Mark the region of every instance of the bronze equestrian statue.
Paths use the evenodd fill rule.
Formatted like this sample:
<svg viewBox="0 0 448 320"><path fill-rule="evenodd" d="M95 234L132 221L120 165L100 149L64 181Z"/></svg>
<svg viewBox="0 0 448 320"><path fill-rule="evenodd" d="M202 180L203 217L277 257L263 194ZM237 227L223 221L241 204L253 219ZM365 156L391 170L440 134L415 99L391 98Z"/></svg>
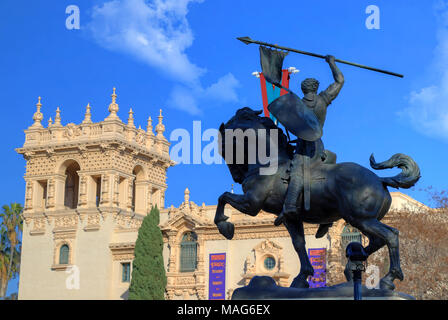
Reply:
<svg viewBox="0 0 448 320"><path fill-rule="evenodd" d="M393 280L398 279L403 280L403 274L400 266L399 249L399 239L397 230L380 222L391 206L391 197L387 187L402 188L410 188L420 179L420 171L418 166L409 156L402 154L395 154L386 162L376 163L373 154L370 159L371 167L377 170L398 167L403 171L396 176L387 178L378 177L374 172L355 163L335 163L328 157L324 159L316 152L311 160L310 210L306 211L302 206L299 215L285 215L283 222L291 237L293 245L300 259L300 272L292 282L291 287L308 288L307 278L315 273L309 259L305 246L304 223L327 225L342 219L362 232L369 240L369 245L364 249L369 256L387 244L389 250L390 262L389 272L381 279L380 286L385 289L394 289ZM227 203L244 214L255 216L262 210L278 216L282 212L289 181L289 170L293 157L294 148L290 145L285 134L271 119L259 116L262 112L245 107L239 110L227 123L220 126L220 153L224 157L226 148L235 148L235 143L226 146L226 130L255 130L258 139L262 139L268 144L267 151L271 148L270 130L278 130L278 141L273 142L278 149L278 170L272 175L259 175L260 168L265 168L266 164L258 159L253 163L248 162L246 156L243 163L238 163L233 159L225 159L235 182L242 184L243 194L223 193L219 198L214 221L222 235L231 240L234 234L234 226L224 214L224 208ZM246 151L247 149L247 139L242 142ZM260 137L261 129L265 134Z"/></svg>
<svg viewBox="0 0 448 320"><path fill-rule="evenodd" d="M317 54L252 40L248 37L237 38L247 44L253 43L260 44L260 58L263 74L268 82L289 92L270 103L268 109L287 130L288 138L278 126L269 118L258 116L263 112L245 108L240 109L226 124L221 124L219 137L220 153L224 158L235 182L242 184L243 195L225 192L219 198L214 221L222 235L229 239L233 238L234 226L223 213L226 203L245 214L256 216L261 210L277 215L276 225L284 224L290 235L301 264L299 273L294 279L290 287L309 288L307 278L315 274L306 251L303 223L320 224L316 237L323 237L335 221L342 219L359 230L370 240L364 251L369 256L387 244L390 261L389 271L380 281L380 288L394 290L394 279L404 280L400 264L398 231L380 222L389 210L392 200L387 187L410 188L420 179L420 169L411 157L398 153L382 163L376 163L372 154L370 158L371 168L378 170L398 167L403 171L394 177L382 178L370 170L352 162L336 163L336 154L325 149L321 139L328 106L338 95L344 83L344 77L335 62L346 64L399 77L403 75ZM267 47L298 53L325 59L331 68L335 82L318 95L319 82L314 79L307 79L302 82L303 99L281 85L282 65L287 52L272 50ZM265 174L266 162L259 156L260 141L264 150L277 150L276 171L269 174ZM229 139L227 133L254 131L255 141L248 139L238 139L234 135ZM298 138L294 141L288 141L290 131ZM235 150L244 150L243 155L235 154Z"/></svg>

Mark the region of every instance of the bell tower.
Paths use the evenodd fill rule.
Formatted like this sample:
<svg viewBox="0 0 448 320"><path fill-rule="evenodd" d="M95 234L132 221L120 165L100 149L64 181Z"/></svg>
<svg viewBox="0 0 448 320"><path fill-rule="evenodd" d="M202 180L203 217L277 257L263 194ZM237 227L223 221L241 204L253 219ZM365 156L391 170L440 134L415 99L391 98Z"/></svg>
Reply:
<svg viewBox="0 0 448 320"><path fill-rule="evenodd" d="M134 125L134 113L130 108L128 123L123 123L118 116L117 94L114 88L109 109L109 115L103 122L92 123L90 103L86 108L85 118L79 126L73 123L62 124L60 107L57 108L54 121L50 118L46 128L42 125L43 115L41 111L42 106L40 96L37 105L37 110L33 117L34 122L25 132L25 142L22 148L15 149L27 160L25 179L26 183L26 191L24 211L25 215L43 213L49 214L70 210L85 210L95 208L104 208L117 209L146 215L153 205L163 209L166 186L166 169L172 165L169 155L169 143L163 135L165 130L161 109L158 118L159 122L156 127L156 136L153 132L152 121L149 117L146 131Z"/></svg>
<svg viewBox="0 0 448 320"><path fill-rule="evenodd" d="M25 132L25 144L16 151L26 159L24 218L20 291L20 300L36 296L35 286L40 288L44 299L84 298L101 299L118 296L118 292L123 292L128 284L117 280L119 271L123 264L131 264L133 257L133 247L140 225L153 206L164 209L167 169L174 164L169 157L169 143L165 137L162 110L158 111L158 120L154 134L151 116L147 121L147 129L135 128L134 113L130 108L127 124L118 117L117 93L114 87L108 111L109 115L101 122L93 123L90 103L86 107L84 119L80 124L63 123L62 108L57 107L54 119L49 118L47 127L43 126L42 100L39 96L33 118L34 122ZM67 288L63 271L77 270L82 274L80 290L76 291Z"/></svg>

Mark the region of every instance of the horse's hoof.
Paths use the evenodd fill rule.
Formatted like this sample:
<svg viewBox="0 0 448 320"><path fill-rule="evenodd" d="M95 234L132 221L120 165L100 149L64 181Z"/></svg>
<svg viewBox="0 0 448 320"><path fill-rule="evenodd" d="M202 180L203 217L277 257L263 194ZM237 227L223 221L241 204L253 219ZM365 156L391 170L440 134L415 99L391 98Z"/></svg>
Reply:
<svg viewBox="0 0 448 320"><path fill-rule="evenodd" d="M402 269L395 271L394 274L395 278L399 279L401 281L405 280L404 279L404 275L402 271L400 270Z"/></svg>
<svg viewBox="0 0 448 320"><path fill-rule="evenodd" d="M275 226L279 226L283 223L284 217L284 216L285 215L281 214L275 219L274 224Z"/></svg>
<svg viewBox="0 0 448 320"><path fill-rule="evenodd" d="M320 225L318 230L315 236L318 239L324 237L327 233L329 229L332 225L332 223L330 224L322 224Z"/></svg>
<svg viewBox="0 0 448 320"><path fill-rule="evenodd" d="M217 222L217 226L219 231L226 239L230 240L233 238L234 234L234 226L233 224L229 222L222 221L218 223Z"/></svg>
<svg viewBox="0 0 448 320"><path fill-rule="evenodd" d="M302 279L299 279L298 277L294 279L290 286L290 287L295 288L309 288L309 284L306 280Z"/></svg>
<svg viewBox="0 0 448 320"><path fill-rule="evenodd" d="M391 290L392 292L395 288L395 286L392 281L388 279L385 277L380 280L380 289L387 290Z"/></svg>

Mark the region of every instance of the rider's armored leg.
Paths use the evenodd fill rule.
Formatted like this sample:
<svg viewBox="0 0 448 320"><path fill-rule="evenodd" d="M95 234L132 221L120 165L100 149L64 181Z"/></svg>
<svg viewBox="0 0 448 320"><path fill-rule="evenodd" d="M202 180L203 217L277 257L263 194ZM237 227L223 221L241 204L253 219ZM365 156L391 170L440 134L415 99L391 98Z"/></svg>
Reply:
<svg viewBox="0 0 448 320"><path fill-rule="evenodd" d="M295 154L292 163L291 171L290 176L290 180L284 205L284 214L288 215L289 214L294 214L302 208L302 203L298 201L299 196L303 189L303 161L304 163L303 155Z"/></svg>
<svg viewBox="0 0 448 320"><path fill-rule="evenodd" d="M299 154L295 154L292 162L291 167L290 180L282 212L276 219L274 223L276 226L280 225L283 221L285 215L293 216L301 209L302 205L302 198L298 201L300 195L303 189L303 155Z"/></svg>

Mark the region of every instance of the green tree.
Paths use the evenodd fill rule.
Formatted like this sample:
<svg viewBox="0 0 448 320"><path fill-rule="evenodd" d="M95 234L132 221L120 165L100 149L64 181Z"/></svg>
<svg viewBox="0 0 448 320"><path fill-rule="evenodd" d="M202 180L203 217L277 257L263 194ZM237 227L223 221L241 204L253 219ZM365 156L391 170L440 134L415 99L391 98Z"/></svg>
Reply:
<svg viewBox="0 0 448 320"><path fill-rule="evenodd" d="M160 219L158 207L153 207L149 215L145 217L139 230L135 248L135 257L133 263L132 277L129 292L129 300L164 300L167 281L164 267L163 252L163 239L161 231L158 226Z"/></svg>
<svg viewBox="0 0 448 320"><path fill-rule="evenodd" d="M20 269L21 235L23 228L23 224L22 215L23 209L21 205L17 203L12 203L10 206L6 205L2 207L3 211L0 215L0 292L0 297L4 297L6 294L9 281L18 275Z"/></svg>

